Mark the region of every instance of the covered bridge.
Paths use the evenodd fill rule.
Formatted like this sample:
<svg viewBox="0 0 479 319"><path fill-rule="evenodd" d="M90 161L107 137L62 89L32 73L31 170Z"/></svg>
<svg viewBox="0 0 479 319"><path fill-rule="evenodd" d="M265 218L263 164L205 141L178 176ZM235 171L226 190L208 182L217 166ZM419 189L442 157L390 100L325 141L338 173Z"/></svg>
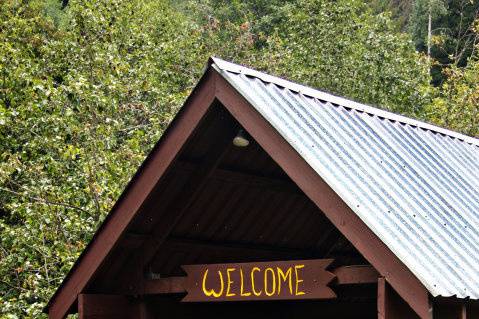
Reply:
<svg viewBox="0 0 479 319"><path fill-rule="evenodd" d="M212 57L204 75L171 124L117 202L46 308L51 319L59 319L78 311L80 319L105 318L323 318L479 318L479 209L479 140L411 119L347 100Z"/></svg>

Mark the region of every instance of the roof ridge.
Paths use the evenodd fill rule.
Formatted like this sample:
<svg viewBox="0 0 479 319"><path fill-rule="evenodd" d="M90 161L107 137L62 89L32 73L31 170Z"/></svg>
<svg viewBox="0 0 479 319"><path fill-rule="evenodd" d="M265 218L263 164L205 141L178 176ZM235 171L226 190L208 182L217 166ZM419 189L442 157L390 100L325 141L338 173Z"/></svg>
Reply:
<svg viewBox="0 0 479 319"><path fill-rule="evenodd" d="M211 57L208 64L217 66L220 70L255 77L265 82L272 83L276 85L281 86L298 93L332 103L380 117L417 127L454 138L479 147L479 139L425 122L374 107L328 93L309 87L278 77L243 66L214 57Z"/></svg>

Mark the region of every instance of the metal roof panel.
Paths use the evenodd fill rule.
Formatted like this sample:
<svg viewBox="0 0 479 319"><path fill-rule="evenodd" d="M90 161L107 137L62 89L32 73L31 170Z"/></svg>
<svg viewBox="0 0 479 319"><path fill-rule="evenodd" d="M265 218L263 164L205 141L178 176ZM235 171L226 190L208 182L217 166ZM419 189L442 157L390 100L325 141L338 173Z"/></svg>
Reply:
<svg viewBox="0 0 479 319"><path fill-rule="evenodd" d="M253 107L274 127L347 204L420 280L433 296L455 296L462 298L479 299L479 140L471 137L335 96L237 65L213 57L213 67L250 102Z"/></svg>

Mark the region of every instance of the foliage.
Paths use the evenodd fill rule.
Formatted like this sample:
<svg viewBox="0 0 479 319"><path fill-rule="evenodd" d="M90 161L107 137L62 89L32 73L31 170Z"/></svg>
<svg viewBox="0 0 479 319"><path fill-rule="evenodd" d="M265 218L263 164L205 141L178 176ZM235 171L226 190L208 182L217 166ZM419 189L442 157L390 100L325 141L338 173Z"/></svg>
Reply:
<svg viewBox="0 0 479 319"><path fill-rule="evenodd" d="M186 56L182 53L190 47L188 24L164 2L150 1L71 1L64 13L50 3L9 1L1 6L2 28L0 43L1 70L0 91L0 143L1 147L0 182L0 206L3 212L0 222L1 239L0 282L0 314L11 317L39 317L41 309L81 251L151 146L159 137L198 76L190 65L194 55Z"/></svg>
<svg viewBox="0 0 479 319"><path fill-rule="evenodd" d="M438 20L442 17L448 13L448 9L447 4L444 0L415 0L411 13L409 24L410 31L415 41L416 47L421 50L425 51L427 47L428 29L428 25L429 15L431 15L431 19L434 24L435 28Z"/></svg>
<svg viewBox="0 0 479 319"><path fill-rule="evenodd" d="M450 128L450 129L463 132L469 135L479 137L479 59L475 55L464 69L457 66L453 66L445 71L447 74L447 79L438 91L437 96L426 109L428 116L431 120L441 126Z"/></svg>
<svg viewBox="0 0 479 319"><path fill-rule="evenodd" d="M275 27L269 21L263 22L275 30L273 34L268 40L269 44L267 50L274 60L274 73L288 76L297 81L363 102L377 105L398 112L409 114L419 114L427 98L427 89L429 82L427 64L414 50L412 44L406 35L398 33L388 14L374 15L363 1L319 1L300 1L293 6L284 6L275 13Z"/></svg>
<svg viewBox="0 0 479 319"><path fill-rule="evenodd" d="M438 86L447 78L443 70L453 64L463 67L467 64L468 59L472 56L477 42L477 34L474 30L474 24L479 14L479 2L475 0L373 0L372 6L378 13L388 10L392 12L394 19L402 30L408 30L412 37L418 51L427 53L429 15L431 15L431 50L430 54L432 58L431 71L433 85Z"/></svg>
<svg viewBox="0 0 479 319"><path fill-rule="evenodd" d="M393 20L398 26L401 31L406 31L408 28L410 17L413 11L413 8L415 4L415 0L372 0L370 5L374 12L378 13L389 12L392 14Z"/></svg>
<svg viewBox="0 0 479 319"><path fill-rule="evenodd" d="M326 1L322 0L302 0L282 2L282 5L252 7L243 3L240 10L234 10L235 14L228 12L222 4L216 11L218 0L207 2L204 15L215 21L218 30L215 37L225 44L231 37L228 26L232 23L241 27L244 41L234 48L234 52L247 52L247 56L241 54L235 59L264 70L323 90L349 97L362 102L373 104L398 112L418 115L427 101L429 83L428 66L425 60L415 52L412 43L406 35L399 33L388 14L375 14L364 2L355 0ZM244 51L244 42L249 43L250 50Z"/></svg>

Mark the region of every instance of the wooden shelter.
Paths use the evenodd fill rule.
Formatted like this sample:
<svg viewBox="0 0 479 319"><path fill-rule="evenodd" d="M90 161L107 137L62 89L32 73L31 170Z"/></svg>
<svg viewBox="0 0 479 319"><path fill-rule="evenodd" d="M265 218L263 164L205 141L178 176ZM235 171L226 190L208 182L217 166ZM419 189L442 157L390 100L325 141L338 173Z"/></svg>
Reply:
<svg viewBox="0 0 479 319"><path fill-rule="evenodd" d="M365 155L370 149L387 149L368 140L371 131L360 138L332 143L327 151L337 163L322 171L321 157L326 151L313 151L317 145L301 135L313 139L324 135L332 140L335 134L325 130L313 135L314 126L301 124L297 119L309 120L298 103L324 103L329 112L351 112L353 116L368 116L384 124L448 139L445 143L451 147L450 157L459 156L471 164L447 168L438 176L432 147L426 150L431 157L418 156L411 159L418 176L423 173L439 183L441 175L477 194L477 172L470 172L479 153L477 140L339 98L217 59L210 59L207 70L185 104L121 196L46 308L50 318L59 319L78 311L80 319L105 318L325 318L479 318L479 311L473 289L478 279L470 274L477 269L467 258L475 258L477 242L447 248L449 238L477 232L477 197L456 187L449 197L435 194L443 188L417 188L414 179L398 179L406 173L384 166L384 180L371 178L367 169L348 182L341 183L342 163L354 163L352 170L367 164L372 172L378 169ZM430 228L412 209L433 209L441 213L442 202L447 202L450 211L468 208L470 227ZM366 205L402 207L401 197L411 186L409 208L395 213L389 207L375 217L384 223L376 225L372 208L361 210ZM347 194L347 185L353 185L349 194L354 194L363 181L375 186L369 189L390 201L386 204L374 198L355 196L357 204ZM411 257L401 243L413 253L417 245L428 259L423 264ZM336 149L347 151L364 144L355 156L342 156ZM424 238L406 233L416 226L423 230ZM437 275L427 273L428 262L438 269ZM391 193L396 187L381 184L394 180L401 190ZM463 285L467 288L462 295L450 288ZM255 89L254 84L271 91L269 96ZM431 196L418 208L414 196L422 199ZM427 215L433 225L441 215ZM454 276L463 269L464 282ZM295 124L304 126L306 131L296 132ZM396 225L403 237L393 236ZM284 119L276 122L269 111ZM299 111L286 118L287 113L298 107ZM463 256L462 250L472 252L473 257ZM447 215L452 224L458 215ZM337 122L337 130L341 130L345 122ZM282 104L290 106L277 114ZM431 170L420 169L425 162ZM252 88L240 87L249 81ZM448 278L443 282L433 280L440 277ZM402 155L390 150L396 159ZM401 164L401 170L407 171L407 165ZM429 237L433 248L428 252ZM345 126L343 132L355 131Z"/></svg>

